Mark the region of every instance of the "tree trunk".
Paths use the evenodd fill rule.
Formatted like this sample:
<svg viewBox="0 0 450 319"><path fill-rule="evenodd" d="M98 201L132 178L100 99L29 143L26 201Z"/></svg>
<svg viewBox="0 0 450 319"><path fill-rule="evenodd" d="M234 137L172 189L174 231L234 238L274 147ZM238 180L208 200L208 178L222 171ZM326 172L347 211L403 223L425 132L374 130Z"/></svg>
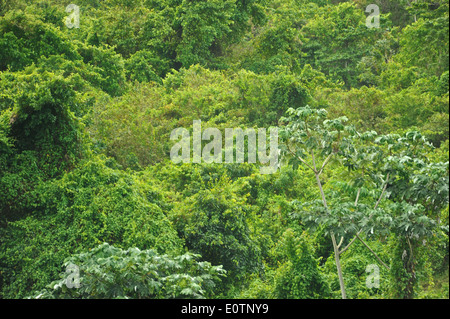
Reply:
<svg viewBox="0 0 450 319"><path fill-rule="evenodd" d="M339 250L336 243L335 235L333 233L331 236L332 240L335 257L335 261L338 273L339 280L342 298L343 299L347 299L346 297L345 286L343 277L342 270L340 262L340 255Z"/></svg>
<svg viewBox="0 0 450 319"><path fill-rule="evenodd" d="M336 241L334 233L332 233L331 236L335 257L335 261L338 273L339 280L342 298L343 299L347 299L346 296L345 287L340 260L340 255L338 247ZM316 170L315 175L316 179L321 195L323 203L325 208L328 209L328 208L322 185L320 179L319 175Z"/></svg>

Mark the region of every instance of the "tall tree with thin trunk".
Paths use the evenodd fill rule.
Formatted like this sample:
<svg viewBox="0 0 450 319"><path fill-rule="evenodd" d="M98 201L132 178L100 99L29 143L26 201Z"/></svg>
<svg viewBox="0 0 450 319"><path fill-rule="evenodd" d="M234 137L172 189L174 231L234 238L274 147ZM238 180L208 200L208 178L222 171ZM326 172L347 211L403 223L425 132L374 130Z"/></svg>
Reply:
<svg viewBox="0 0 450 319"><path fill-rule="evenodd" d="M380 258L365 240L364 235L390 236L394 234L403 240L419 239L432 234L437 228L436 218L427 215L423 203L434 197L427 193L433 193L433 189L419 194L417 190L422 188L418 183L424 180L417 173L417 169L435 165L428 163L424 160L425 149L430 146L419 132L409 132L405 136L393 135L379 136L373 131L359 133L352 125L346 125L347 117L328 119L326 110L320 109L313 109L308 106L295 109L288 109L287 116L279 121L284 124L279 135L282 139L281 148L284 157L294 168L302 164L312 172L321 198L308 202L294 202L297 206L302 222L311 227L325 224L327 232L331 238L342 298L347 298L340 256L349 249L355 240L359 240L374 256L381 266L390 271L388 264ZM448 206L448 195L442 198L442 190L448 189L448 178L426 183L440 186L439 207ZM335 189L331 190L325 189L324 181L330 180L330 175L325 179L323 173L333 165L332 183ZM413 193L415 200L410 200Z"/></svg>

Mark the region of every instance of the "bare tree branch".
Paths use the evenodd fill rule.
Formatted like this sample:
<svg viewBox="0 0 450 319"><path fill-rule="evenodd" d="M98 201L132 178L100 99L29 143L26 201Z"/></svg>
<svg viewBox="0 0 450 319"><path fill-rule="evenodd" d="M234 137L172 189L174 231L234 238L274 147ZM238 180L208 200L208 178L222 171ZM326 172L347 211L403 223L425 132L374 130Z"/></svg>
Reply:
<svg viewBox="0 0 450 319"><path fill-rule="evenodd" d="M344 238L342 235L339 243L337 246L338 250L339 249L343 242Z"/></svg>
<svg viewBox="0 0 450 319"><path fill-rule="evenodd" d="M335 153L331 153L325 160L323 163L323 164L319 172L318 173L319 177L321 175L325 167L328 163L334 154Z"/></svg>
<svg viewBox="0 0 450 319"><path fill-rule="evenodd" d="M289 144L287 144L288 148L288 150L293 156L299 160L309 168L315 173L316 173L316 170L312 167L302 158L296 155L291 149Z"/></svg>
<svg viewBox="0 0 450 319"><path fill-rule="evenodd" d="M381 264L389 271L390 271L390 269L378 256L367 244L368 243L365 243L361 237L357 234L356 236L366 247L367 248L368 248Z"/></svg>
<svg viewBox="0 0 450 319"><path fill-rule="evenodd" d="M376 209L381 201L382 198L386 190L390 176L390 173L388 173L386 177L386 180L381 194L374 208L375 209Z"/></svg>
<svg viewBox="0 0 450 319"><path fill-rule="evenodd" d="M346 247L341 250L340 253L341 254L347 250L357 238L356 236L355 236Z"/></svg>
<svg viewBox="0 0 450 319"><path fill-rule="evenodd" d="M355 204L353 205L357 206L359 200L361 189L360 187L357 192L357 195L355 200Z"/></svg>

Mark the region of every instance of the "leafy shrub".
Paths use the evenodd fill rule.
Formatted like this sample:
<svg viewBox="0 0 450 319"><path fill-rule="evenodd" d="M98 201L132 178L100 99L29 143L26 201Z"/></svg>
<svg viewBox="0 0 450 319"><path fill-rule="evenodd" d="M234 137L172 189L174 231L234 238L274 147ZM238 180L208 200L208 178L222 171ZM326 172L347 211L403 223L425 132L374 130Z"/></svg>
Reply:
<svg viewBox="0 0 450 319"><path fill-rule="evenodd" d="M141 249L154 249L160 253L180 253L182 244L171 224L158 206L153 202L154 192L149 185L142 184L126 173L106 167L103 160L97 159L84 163L78 168L58 179L39 184L28 201L23 202L29 212L27 216L13 222L8 222L6 227L0 229L1 238L0 263L2 293L4 297L11 298L23 297L28 291L42 288L56 276L64 259L73 254L95 247L101 243L108 242L120 248L137 247Z"/></svg>
<svg viewBox="0 0 450 319"><path fill-rule="evenodd" d="M285 299L309 299L326 298L330 293L328 284L325 277L320 271L318 267L318 260L313 256L313 252L310 245L307 241L305 236L298 238L291 229L287 229L279 243L275 246L277 258L282 263L276 270L274 277L274 293L276 298Z"/></svg>
<svg viewBox="0 0 450 319"><path fill-rule="evenodd" d="M75 278L74 282L70 282L73 286L66 284L72 279L67 277L67 271L60 274L61 279L48 284L48 288L35 293L33 297L37 299L58 298L80 298L84 299L95 298L127 298L139 299L148 298L203 298L212 294L215 285L225 273L221 266L212 266L207 262L198 262L199 255L187 253L179 256L160 255L154 250L140 250L136 247L125 250L103 243L92 250L69 257L65 260L64 265L71 267L76 266L79 278Z"/></svg>
<svg viewBox="0 0 450 319"><path fill-rule="evenodd" d="M68 39L56 26L44 22L41 16L26 11L16 10L11 10L2 17L0 17L0 52L0 70L4 71L9 68L13 71L19 71L33 62L35 62L42 56L48 57L52 55L64 55L67 59L72 60L81 59L73 42Z"/></svg>
<svg viewBox="0 0 450 319"><path fill-rule="evenodd" d="M164 61L155 56L152 52L144 51L139 51L132 55L129 59L125 61L125 68L127 73L127 77L132 81L145 82L155 81L154 82L162 83L161 79L168 71L168 65L167 61Z"/></svg>
<svg viewBox="0 0 450 319"><path fill-rule="evenodd" d="M75 112L81 115L80 100L73 88L75 81L72 77L67 78L47 72L39 74L36 69L31 67L25 72L10 73L6 72L0 74L0 85L2 92L0 109L2 121L3 146L0 155L4 157L4 168L0 172L0 219L10 218L15 219L29 212L32 193L36 185L53 177L61 176L65 170L73 168L75 161L84 154L80 118L76 116Z"/></svg>
<svg viewBox="0 0 450 319"><path fill-rule="evenodd" d="M79 48L80 55L82 56L84 63L94 65L94 70L101 75L100 86L103 90L112 96L119 96L126 90L124 85L126 80L124 66L124 59L111 48L107 46L101 47L86 45Z"/></svg>
<svg viewBox="0 0 450 319"><path fill-rule="evenodd" d="M181 236L185 239L187 247L192 251L201 254L203 259L215 264L221 264L229 273L226 284L231 284L233 280L239 280L246 272L259 271L261 267L260 250L253 238L247 221L253 218L245 202L245 198L238 196L228 178L224 176L220 180L208 183L210 187L197 193L188 199L173 212L172 218Z"/></svg>

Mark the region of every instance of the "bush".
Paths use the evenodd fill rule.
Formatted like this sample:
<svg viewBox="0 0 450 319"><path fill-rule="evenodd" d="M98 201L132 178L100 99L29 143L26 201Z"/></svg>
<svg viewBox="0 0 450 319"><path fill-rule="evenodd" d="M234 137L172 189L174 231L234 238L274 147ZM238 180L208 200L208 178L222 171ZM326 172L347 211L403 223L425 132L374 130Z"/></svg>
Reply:
<svg viewBox="0 0 450 319"><path fill-rule="evenodd" d="M278 258L277 259L284 262L276 269L274 279L274 293L276 298L285 299L312 299L325 298L331 295L326 278L320 271L318 267L318 260L313 256L313 252L310 243L308 243L305 236L298 238L291 229L287 229L276 247Z"/></svg>
<svg viewBox="0 0 450 319"><path fill-rule="evenodd" d="M226 284L242 279L244 275L261 269L260 249L253 238L247 221L253 218L245 202L245 198L237 196L232 184L227 177L222 177L220 180L208 183L209 188L200 191L188 199L174 211L172 218L179 232L186 242L187 248L196 253L201 253L203 259L215 264L221 264L229 272Z"/></svg>
<svg viewBox="0 0 450 319"><path fill-rule="evenodd" d="M19 298L25 296L29 291L42 288L56 277L64 259L73 254L93 248L106 241L120 248L137 247L141 249L153 249L159 253L180 253L182 244L171 224L153 199L155 191L148 186L142 184L126 173L106 167L104 160L96 159L84 163L78 168L59 179L40 184L33 193L26 208L30 211L29 215L19 220L7 223L6 227L0 229L1 246L0 255L0 266L2 294L4 298Z"/></svg>
<svg viewBox="0 0 450 319"><path fill-rule="evenodd" d="M19 71L35 62L43 56L48 57L52 55L63 55L69 60L74 60L81 59L73 42L68 39L56 26L44 22L41 16L26 11L16 10L11 10L2 17L0 17L0 71L4 71L9 68L12 71Z"/></svg>
<svg viewBox="0 0 450 319"><path fill-rule="evenodd" d="M156 298L202 298L206 296L211 296L215 285L225 273L221 266L212 266L207 262L198 262L199 255L187 253L179 256L159 255L156 251L151 249L142 251L137 248L132 248L125 250L103 243L92 250L72 256L65 261L66 271L60 274L61 279L53 282L45 289L34 294L33 297L37 299L70 298L94 299L101 298L137 299ZM72 272L71 276L67 277L67 271Z"/></svg>

